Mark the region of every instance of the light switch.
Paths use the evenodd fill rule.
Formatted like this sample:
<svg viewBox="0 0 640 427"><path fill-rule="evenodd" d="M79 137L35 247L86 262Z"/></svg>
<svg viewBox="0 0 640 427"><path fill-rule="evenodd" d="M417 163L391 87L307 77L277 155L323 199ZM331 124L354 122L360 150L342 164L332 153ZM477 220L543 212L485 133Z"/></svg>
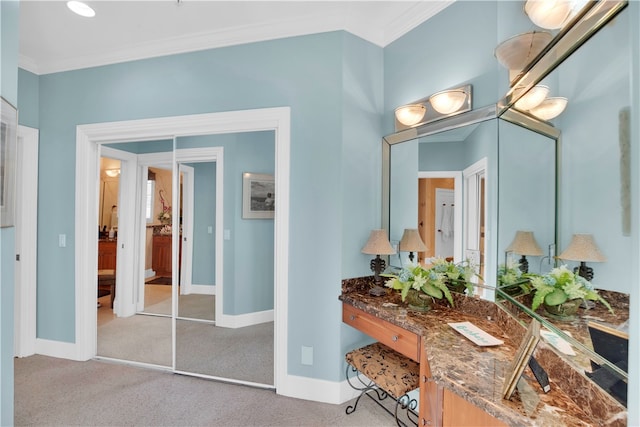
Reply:
<svg viewBox="0 0 640 427"><path fill-rule="evenodd" d="M208 226L207 229L208 234L212 234L213 230L213 227L212 226Z"/></svg>
<svg viewBox="0 0 640 427"><path fill-rule="evenodd" d="M224 240L230 240L231 238L231 231L227 229L225 229L224 232Z"/></svg>
<svg viewBox="0 0 640 427"><path fill-rule="evenodd" d="M66 247L66 235L64 234L59 234L59 247Z"/></svg>

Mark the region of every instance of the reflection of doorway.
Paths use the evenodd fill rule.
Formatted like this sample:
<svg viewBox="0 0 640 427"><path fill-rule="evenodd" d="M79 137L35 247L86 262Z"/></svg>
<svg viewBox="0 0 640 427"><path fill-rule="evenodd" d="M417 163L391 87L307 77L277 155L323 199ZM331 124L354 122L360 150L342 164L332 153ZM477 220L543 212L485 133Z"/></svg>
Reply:
<svg viewBox="0 0 640 427"><path fill-rule="evenodd" d="M455 231L462 229L462 216L461 209L455 209L455 206L462 206L462 173L458 171L443 171L441 172L419 172L418 187L419 194L418 209L418 228L427 250L418 254L419 262L432 257L441 256L447 258L451 257L457 262L462 260L462 254L461 233ZM438 193L447 194L446 199L438 200L437 195ZM447 218L450 222L443 223L443 214L449 214ZM452 205L443 209L442 203ZM443 225L448 226L443 229ZM448 236L443 237L444 233Z"/></svg>
<svg viewBox="0 0 640 427"><path fill-rule="evenodd" d="M486 183L487 159L483 158L467 168L463 172L465 183L465 216L464 239L465 257L476 266L476 272L482 277L484 277L484 270L486 250L485 232L486 204L485 200L486 190L485 191Z"/></svg>

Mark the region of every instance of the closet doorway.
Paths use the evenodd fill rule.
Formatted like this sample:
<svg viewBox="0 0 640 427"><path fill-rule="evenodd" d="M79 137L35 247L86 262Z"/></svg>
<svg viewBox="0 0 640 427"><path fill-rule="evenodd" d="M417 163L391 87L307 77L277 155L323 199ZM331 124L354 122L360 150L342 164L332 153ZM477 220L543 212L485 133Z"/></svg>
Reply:
<svg viewBox="0 0 640 427"><path fill-rule="evenodd" d="M97 144L130 140L135 136L141 142L169 134L201 135L213 132L222 133L271 129L275 143L275 179L276 185L275 202L279 209L274 221L274 254L277 253L273 275L276 286L274 298L278 311L273 310L274 330L274 387L286 377L287 305L288 208L289 108L271 109L209 114L106 124L78 126L77 163L76 186L78 206L87 206L97 202L97 195L91 193L91 175L97 176L97 161L95 156L99 155ZM90 277L96 274L87 258L98 254L88 239L89 229L94 230L98 219L91 216L91 210L80 209L76 214L77 241L76 262L76 276L88 280L76 280L76 289L79 299L88 302L76 309L78 325L83 325L76 333L79 353L91 357L96 354L92 344L91 333L96 331L91 326L91 318L95 315L95 302L92 316L89 307L90 288L83 288L83 283L91 283ZM137 270L127 264L122 270L118 264L118 274L122 274L133 281ZM240 327L244 320L231 317L226 306L220 314L224 322L235 321L240 323L235 325ZM125 296L123 315L127 317L130 293L125 292L116 298L116 310L121 296ZM141 262L139 249L128 247L136 264ZM123 219L120 211L119 228L123 227ZM174 252L179 240L174 239ZM131 227L135 221L131 219L128 223ZM118 245L118 252L126 248Z"/></svg>

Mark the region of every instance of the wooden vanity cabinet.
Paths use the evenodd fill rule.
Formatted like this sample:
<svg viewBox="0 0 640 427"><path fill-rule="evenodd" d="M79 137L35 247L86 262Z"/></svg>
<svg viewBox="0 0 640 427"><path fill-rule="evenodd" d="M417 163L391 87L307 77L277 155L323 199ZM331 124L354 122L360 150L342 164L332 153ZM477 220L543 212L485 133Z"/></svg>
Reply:
<svg viewBox="0 0 640 427"><path fill-rule="evenodd" d="M357 329L420 364L420 384L419 421L418 425L423 426L508 426L492 416L470 402L433 381L425 347L421 336L415 333L366 312L349 304L343 303L343 309L342 316L343 322Z"/></svg>
<svg viewBox="0 0 640 427"><path fill-rule="evenodd" d="M104 270L108 269L115 270L116 268L117 240L99 240L98 245L98 270Z"/></svg>

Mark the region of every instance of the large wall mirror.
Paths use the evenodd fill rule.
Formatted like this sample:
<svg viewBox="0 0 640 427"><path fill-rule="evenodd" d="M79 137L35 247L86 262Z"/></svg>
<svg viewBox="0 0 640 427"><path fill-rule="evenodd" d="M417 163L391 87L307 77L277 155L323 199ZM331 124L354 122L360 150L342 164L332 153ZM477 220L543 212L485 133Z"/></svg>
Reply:
<svg viewBox="0 0 640 427"><path fill-rule="evenodd" d="M541 250L539 254L527 257L529 271L542 274L563 263L572 269L580 264L576 261L561 260L556 257L568 246L574 234L591 234L607 261L591 265L595 272L592 283L614 307L615 316L600 306L583 308L582 315L567 323L530 309L531 301L498 288L495 300L525 324L535 317L557 337L569 344L571 352L565 355L570 362L586 372L595 370L593 363L604 367L625 384L627 380L626 366L595 348L587 327L588 320L606 323L623 336L627 319L632 259L630 213L631 202L629 145L630 67L630 37L629 20L624 11L627 2L589 2L570 27L560 31L537 58L511 81L508 93L495 105L398 132L383 138L383 224L393 242L399 239L404 228L439 228L435 218L428 225L423 221L420 176L461 173L480 157L486 158L484 206L484 246L482 256L485 284L496 288L498 268L512 256L509 249L519 231L532 232ZM540 83L547 85L556 93L569 99L566 110L551 123L539 120L515 108L514 104L527 90ZM467 217L476 213L477 207L468 204L463 196L455 205L463 214L455 223L453 260L466 259L475 249L467 237ZM453 191L471 192L463 178ZM403 262L392 257L391 264Z"/></svg>

